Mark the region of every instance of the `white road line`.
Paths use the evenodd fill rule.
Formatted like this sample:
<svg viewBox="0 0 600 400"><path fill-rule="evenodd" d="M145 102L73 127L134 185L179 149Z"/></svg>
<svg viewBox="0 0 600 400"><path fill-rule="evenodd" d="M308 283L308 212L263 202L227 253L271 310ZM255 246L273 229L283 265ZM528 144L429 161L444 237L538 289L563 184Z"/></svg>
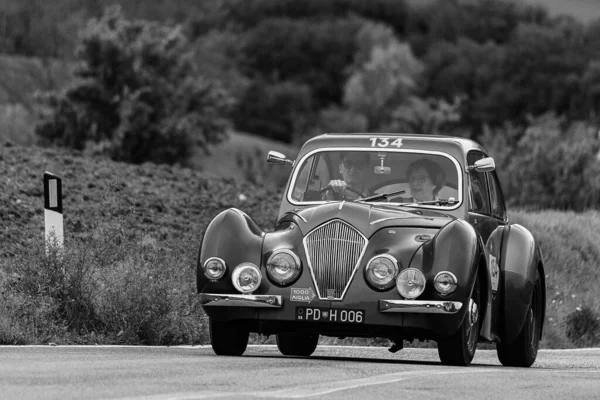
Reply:
<svg viewBox="0 0 600 400"><path fill-rule="evenodd" d="M318 396L340 391L369 386L393 383L411 378L430 377L433 375L443 375L473 373L498 372L496 369L467 369L461 368L453 371L426 370L403 372L398 373L334 382L328 382L301 386L293 388L277 390L265 392L254 392L244 393L241 395L250 395L256 397L279 398L283 397L288 398L298 398Z"/></svg>
<svg viewBox="0 0 600 400"><path fill-rule="evenodd" d="M411 371L369 377L342 381L328 382L298 386L290 388L267 391L239 392L200 392L168 393L150 396L144 396L124 397L116 400L187 400L224 397L246 398L250 397L267 398L302 398L319 396L341 391L370 386L388 384L397 382L413 378L421 378L430 377L434 375L444 375L491 372L498 373L499 371L495 369L473 369L460 367L450 371L429 370Z"/></svg>

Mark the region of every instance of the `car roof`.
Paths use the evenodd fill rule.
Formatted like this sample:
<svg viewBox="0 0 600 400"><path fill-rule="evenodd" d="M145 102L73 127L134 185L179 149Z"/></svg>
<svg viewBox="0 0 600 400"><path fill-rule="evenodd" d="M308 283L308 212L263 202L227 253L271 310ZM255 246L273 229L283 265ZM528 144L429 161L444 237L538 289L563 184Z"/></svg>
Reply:
<svg viewBox="0 0 600 400"><path fill-rule="evenodd" d="M455 150L460 149L464 156L471 150L476 150L481 151L487 154L484 148L476 142L467 138L439 135L435 135L407 133L327 133L309 139L303 146L301 152L304 153L317 149L335 147L370 147L383 150L383 148L371 145L371 139L377 138L402 139L402 148L444 151Z"/></svg>

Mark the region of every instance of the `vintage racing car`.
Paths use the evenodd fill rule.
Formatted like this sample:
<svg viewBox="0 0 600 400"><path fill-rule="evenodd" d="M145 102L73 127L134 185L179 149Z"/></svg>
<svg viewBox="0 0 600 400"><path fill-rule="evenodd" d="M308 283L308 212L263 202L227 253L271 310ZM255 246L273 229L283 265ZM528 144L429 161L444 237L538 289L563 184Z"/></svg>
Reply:
<svg viewBox="0 0 600 400"><path fill-rule="evenodd" d="M292 166L274 231L265 232L245 213L233 207L218 214L206 229L199 252L197 268L197 289L208 320L213 351L219 355L243 355L251 331L273 336L282 355L309 356L315 351L320 335L335 337L384 337L392 341L391 351L402 349L404 340L436 340L441 363L452 365L470 365L479 342L496 343L498 357L503 365L528 367L534 363L542 335L546 295L544 266L541 251L527 228L509 222L494 162L480 145L468 139L440 136L397 134L324 134L306 141L294 162L277 152L269 152L268 163Z"/></svg>

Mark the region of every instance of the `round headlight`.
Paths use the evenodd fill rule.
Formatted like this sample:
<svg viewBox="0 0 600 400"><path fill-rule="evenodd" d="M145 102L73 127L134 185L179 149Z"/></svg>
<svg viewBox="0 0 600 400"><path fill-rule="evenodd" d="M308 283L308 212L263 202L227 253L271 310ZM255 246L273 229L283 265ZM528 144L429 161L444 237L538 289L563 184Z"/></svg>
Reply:
<svg viewBox="0 0 600 400"><path fill-rule="evenodd" d="M286 249L282 249L275 252L270 256L267 262L266 267L267 274L271 280L280 285L287 285L292 283L300 275L301 269L301 265L300 260L296 254L291 251Z"/></svg>
<svg viewBox="0 0 600 400"><path fill-rule="evenodd" d="M421 295L425 288L426 281L424 276L422 272L414 268L409 268L404 270L399 274L396 285L398 291L404 298L409 299L414 299Z"/></svg>
<svg viewBox="0 0 600 400"><path fill-rule="evenodd" d="M434 279L434 286L438 293L442 295L448 295L452 293L456 290L457 286L457 280L455 275L450 272L446 271L442 271L437 274Z"/></svg>
<svg viewBox="0 0 600 400"><path fill-rule="evenodd" d="M373 257L367 264L365 271L365 277L368 283L380 290L390 289L394 285L394 281L398 274L398 264L396 259L389 255L385 254Z"/></svg>
<svg viewBox="0 0 600 400"><path fill-rule="evenodd" d="M240 292L246 294L254 292L260 285L262 278L261 272L257 266L253 264L249 263L242 263L235 268L232 274L232 282L236 289Z"/></svg>
<svg viewBox="0 0 600 400"><path fill-rule="evenodd" d="M226 271L226 266L225 261L217 257L211 257L205 261L204 266L203 264L204 273L206 277L212 280L216 280L220 279L225 275Z"/></svg>

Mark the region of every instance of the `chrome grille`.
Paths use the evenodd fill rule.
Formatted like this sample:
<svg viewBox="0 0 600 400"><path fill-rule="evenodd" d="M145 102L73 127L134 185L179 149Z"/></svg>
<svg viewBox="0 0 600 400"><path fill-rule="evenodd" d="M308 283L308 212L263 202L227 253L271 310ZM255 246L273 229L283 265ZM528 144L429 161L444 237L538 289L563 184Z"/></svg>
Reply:
<svg viewBox="0 0 600 400"><path fill-rule="evenodd" d="M368 240L356 229L350 225L340 220L333 220L322 225L313 230L304 239L304 245L314 282L320 299L329 299L338 300L342 299L362 256Z"/></svg>

